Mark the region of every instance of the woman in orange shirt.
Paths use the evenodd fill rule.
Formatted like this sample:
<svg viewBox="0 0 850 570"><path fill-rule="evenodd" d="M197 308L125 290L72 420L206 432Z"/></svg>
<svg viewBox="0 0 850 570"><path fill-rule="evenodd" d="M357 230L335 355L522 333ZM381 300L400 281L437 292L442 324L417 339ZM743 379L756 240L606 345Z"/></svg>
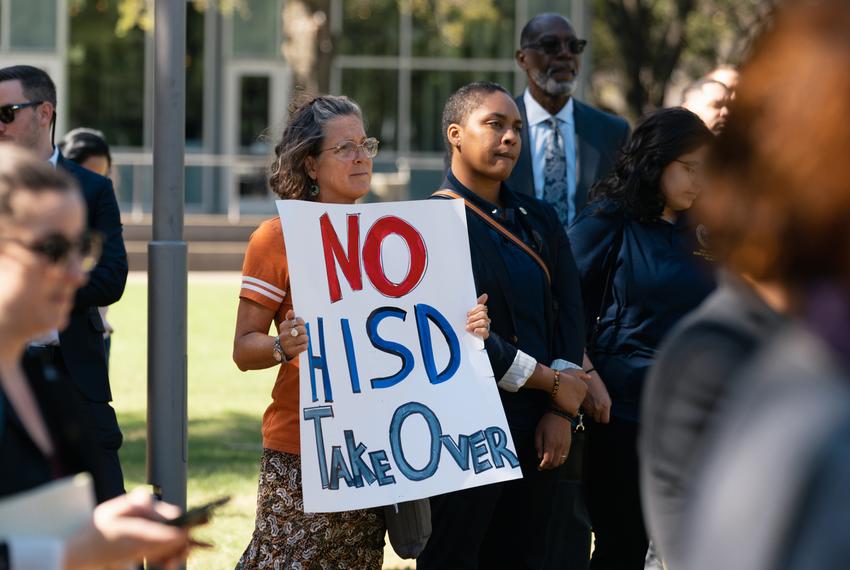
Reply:
<svg viewBox="0 0 850 570"><path fill-rule="evenodd" d="M263 417L263 451L258 493L256 524L251 542L237 565L240 570L263 567L381 568L385 527L381 510L371 509L334 513L304 513L301 483L299 417L299 373L297 356L307 348L308 338L303 319L297 318L293 308L284 242L279 217L263 222L251 236L244 262L233 354L234 360L241 370L262 369L279 366L270 404ZM275 150L276 158L271 167L271 187L280 198L351 204L368 193L372 170L372 160L377 153L379 141L366 135L359 106L347 97L321 96L308 101L293 112ZM489 320L483 295L468 316L467 330L483 338L489 334ZM272 321L277 329L277 335L268 335Z"/></svg>

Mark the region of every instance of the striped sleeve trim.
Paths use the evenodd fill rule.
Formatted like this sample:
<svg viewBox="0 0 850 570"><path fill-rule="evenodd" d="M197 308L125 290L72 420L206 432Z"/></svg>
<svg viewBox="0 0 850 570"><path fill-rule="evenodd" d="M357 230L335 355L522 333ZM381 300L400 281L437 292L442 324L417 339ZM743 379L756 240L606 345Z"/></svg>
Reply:
<svg viewBox="0 0 850 570"><path fill-rule="evenodd" d="M283 302L283 297L267 290L261 287L247 283L243 281L241 288L244 289L256 292L278 303Z"/></svg>
<svg viewBox="0 0 850 570"><path fill-rule="evenodd" d="M285 291L269 283L259 279L252 277L243 275L243 284L247 283L256 285L265 289L282 297L285 297L286 293Z"/></svg>

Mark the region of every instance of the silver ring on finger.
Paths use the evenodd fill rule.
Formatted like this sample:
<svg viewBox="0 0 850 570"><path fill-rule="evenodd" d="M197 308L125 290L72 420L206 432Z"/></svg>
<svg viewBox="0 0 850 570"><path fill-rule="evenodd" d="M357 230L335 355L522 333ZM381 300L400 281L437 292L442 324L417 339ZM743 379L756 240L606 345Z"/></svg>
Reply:
<svg viewBox="0 0 850 570"><path fill-rule="evenodd" d="M296 327L293 327L290 331L290 336L295 337L299 336L299 332Z"/></svg>

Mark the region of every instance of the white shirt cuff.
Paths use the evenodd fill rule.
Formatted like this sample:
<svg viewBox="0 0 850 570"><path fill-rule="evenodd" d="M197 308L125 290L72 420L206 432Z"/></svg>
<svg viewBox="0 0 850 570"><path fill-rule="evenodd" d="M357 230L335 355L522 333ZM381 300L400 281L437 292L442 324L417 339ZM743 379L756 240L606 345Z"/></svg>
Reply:
<svg viewBox="0 0 850 570"><path fill-rule="evenodd" d="M63 566L64 550L63 541L57 538L29 537L8 537L6 541L8 548L10 566L11 570L61 570Z"/></svg>
<svg viewBox="0 0 850 570"><path fill-rule="evenodd" d="M574 369L583 370L582 366L576 364L562 359L555 359L550 366L553 370L561 371L567 369Z"/></svg>
<svg viewBox="0 0 850 570"><path fill-rule="evenodd" d="M517 392L527 381L533 373L537 364L537 360L517 349L514 361L501 379L497 383L498 387L508 392Z"/></svg>

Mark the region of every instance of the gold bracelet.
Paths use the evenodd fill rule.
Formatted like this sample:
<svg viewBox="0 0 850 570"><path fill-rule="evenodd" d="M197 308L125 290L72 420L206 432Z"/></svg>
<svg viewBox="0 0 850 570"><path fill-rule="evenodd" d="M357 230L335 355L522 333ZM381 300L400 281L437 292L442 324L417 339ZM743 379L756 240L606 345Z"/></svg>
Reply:
<svg viewBox="0 0 850 570"><path fill-rule="evenodd" d="M551 397L554 398L558 392L560 387L560 370L554 370L554 383L553 388L551 393Z"/></svg>

